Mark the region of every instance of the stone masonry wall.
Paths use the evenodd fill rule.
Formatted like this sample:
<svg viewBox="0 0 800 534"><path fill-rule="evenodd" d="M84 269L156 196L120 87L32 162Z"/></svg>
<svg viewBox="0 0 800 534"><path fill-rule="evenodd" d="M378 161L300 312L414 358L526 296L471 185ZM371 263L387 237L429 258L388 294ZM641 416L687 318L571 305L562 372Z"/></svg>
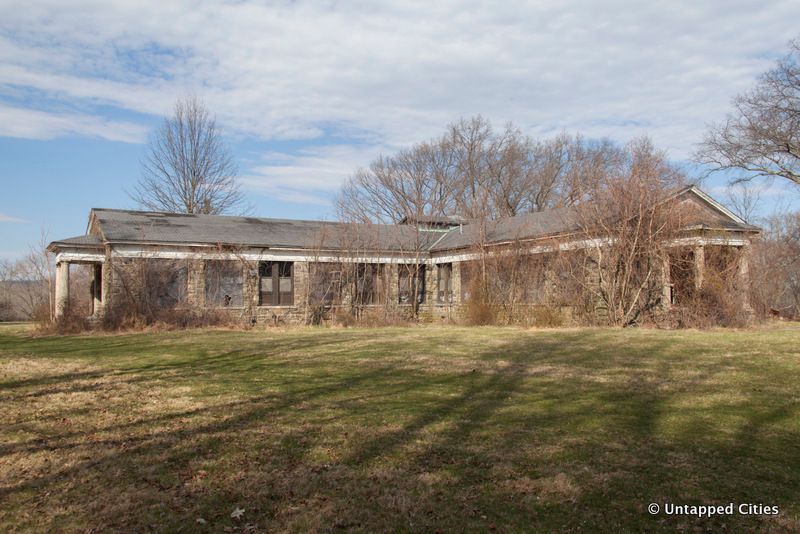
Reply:
<svg viewBox="0 0 800 534"><path fill-rule="evenodd" d="M294 262L294 300L292 306L259 306L259 293L258 261L242 262L243 276L243 303L241 307L213 308L219 312L230 314L231 320L266 326L290 324L306 324L310 320L307 308L309 289L309 262ZM112 311L115 306L125 306L130 299L138 297L142 288L140 283L142 266L140 259L114 256L108 253L102 279L105 308ZM457 317L460 301L460 266L457 262L453 264L452 281L454 300L452 304L437 302L438 274L436 264L431 263L426 266L425 302L420 306L420 320L449 320ZM406 319L411 316L412 306L399 304L399 269L397 264L386 264L384 268L387 286L387 302L381 305L365 306L361 311L362 318L384 318L388 316ZM186 284L186 303L190 308L200 309L205 307L205 260L199 259L185 260L187 269Z"/></svg>

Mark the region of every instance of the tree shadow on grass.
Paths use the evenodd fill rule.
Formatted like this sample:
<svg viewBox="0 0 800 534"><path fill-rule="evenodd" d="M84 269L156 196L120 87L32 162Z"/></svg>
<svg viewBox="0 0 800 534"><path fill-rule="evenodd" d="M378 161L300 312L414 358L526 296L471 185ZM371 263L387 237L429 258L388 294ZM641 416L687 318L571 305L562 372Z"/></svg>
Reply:
<svg viewBox="0 0 800 534"><path fill-rule="evenodd" d="M401 530L424 531L636 530L789 528L797 524L796 481L800 475L800 455L797 446L797 404L754 389L743 391L726 378L727 366L712 358L700 361L687 373L693 355L678 353L669 341L648 340L643 347L625 347L607 334L588 332L528 333L473 355L475 371L431 372L423 366L379 355L410 348L401 342L381 341L355 355L342 346L343 333L276 342L268 348L246 348L116 369L141 386L163 387L164 374L177 382L209 381L215 391L239 383L249 384L245 398L141 417L134 421L107 425L97 432L65 431L43 442L31 441L3 445L0 455L18 457L44 451L76 461L0 487L0 500L18 505L32 499L37 510L68 510L29 517L18 525L29 529L217 530L250 527L267 530ZM647 503L710 504L731 501L780 505L786 512L778 521L757 517L709 518L649 516ZM51 382L28 383L12 402L24 402L29 390L55 383L81 392L83 378L64 375ZM311 351L310 356L292 362L283 352ZM230 512L239 505L247 510L241 520L231 519ZM269 394L254 394L253 383L270 388ZM413 350L431 350L420 340L410 342ZM681 408L696 397L694 410ZM783 478L764 475L785 472Z"/></svg>

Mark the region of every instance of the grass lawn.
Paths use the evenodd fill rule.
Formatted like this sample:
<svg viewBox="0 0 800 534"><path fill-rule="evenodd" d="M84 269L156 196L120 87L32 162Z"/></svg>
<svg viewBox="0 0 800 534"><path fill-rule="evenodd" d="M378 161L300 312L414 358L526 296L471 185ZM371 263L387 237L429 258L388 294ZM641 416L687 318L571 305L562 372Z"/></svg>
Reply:
<svg viewBox="0 0 800 534"><path fill-rule="evenodd" d="M558 330L440 327L365 329L313 329L241 332L213 330L105 336L33 337L21 326L0 327L0 531L360 531L559 531L750 530L795 531L800 529L800 327L786 326L750 331ZM650 502L685 504L753 503L780 507L778 516L739 515L705 518L647 513Z"/></svg>

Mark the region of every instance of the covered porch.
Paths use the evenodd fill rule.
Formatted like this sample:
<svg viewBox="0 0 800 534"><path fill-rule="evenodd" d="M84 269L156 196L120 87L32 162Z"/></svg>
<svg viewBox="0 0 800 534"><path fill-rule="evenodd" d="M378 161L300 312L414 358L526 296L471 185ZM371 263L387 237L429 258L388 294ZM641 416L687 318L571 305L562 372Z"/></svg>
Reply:
<svg viewBox="0 0 800 534"><path fill-rule="evenodd" d="M88 287L89 295L89 317L98 318L102 315L107 296L107 288L106 257L103 245L98 237L91 235L86 235L54 242L49 245L48 250L55 254L54 315L57 319L67 314L73 302L71 283L71 266L84 266L88 267L89 281Z"/></svg>

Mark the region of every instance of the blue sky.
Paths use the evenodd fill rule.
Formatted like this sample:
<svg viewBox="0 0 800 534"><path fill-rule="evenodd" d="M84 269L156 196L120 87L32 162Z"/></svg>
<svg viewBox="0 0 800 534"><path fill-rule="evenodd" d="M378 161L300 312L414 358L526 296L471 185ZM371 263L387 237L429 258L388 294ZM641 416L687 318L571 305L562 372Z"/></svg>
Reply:
<svg viewBox="0 0 800 534"><path fill-rule="evenodd" d="M148 137L178 97L197 93L216 114L237 159L245 193L259 216L334 218L330 202L343 179L378 155L439 134L447 123L480 113L499 126L510 120L531 136L547 136L563 131L624 142L646 133L677 162L686 162L709 122L723 118L734 95L744 90L786 50L787 41L797 36L800 3L793 1L617 2L393 2L208 2L4 0L0 12L0 258L18 257L46 230L51 239L82 234L90 207L134 207L124 192L135 184ZM764 210L797 197L797 190L779 183L764 192ZM725 180L717 177L706 185L713 195L723 197Z"/></svg>

